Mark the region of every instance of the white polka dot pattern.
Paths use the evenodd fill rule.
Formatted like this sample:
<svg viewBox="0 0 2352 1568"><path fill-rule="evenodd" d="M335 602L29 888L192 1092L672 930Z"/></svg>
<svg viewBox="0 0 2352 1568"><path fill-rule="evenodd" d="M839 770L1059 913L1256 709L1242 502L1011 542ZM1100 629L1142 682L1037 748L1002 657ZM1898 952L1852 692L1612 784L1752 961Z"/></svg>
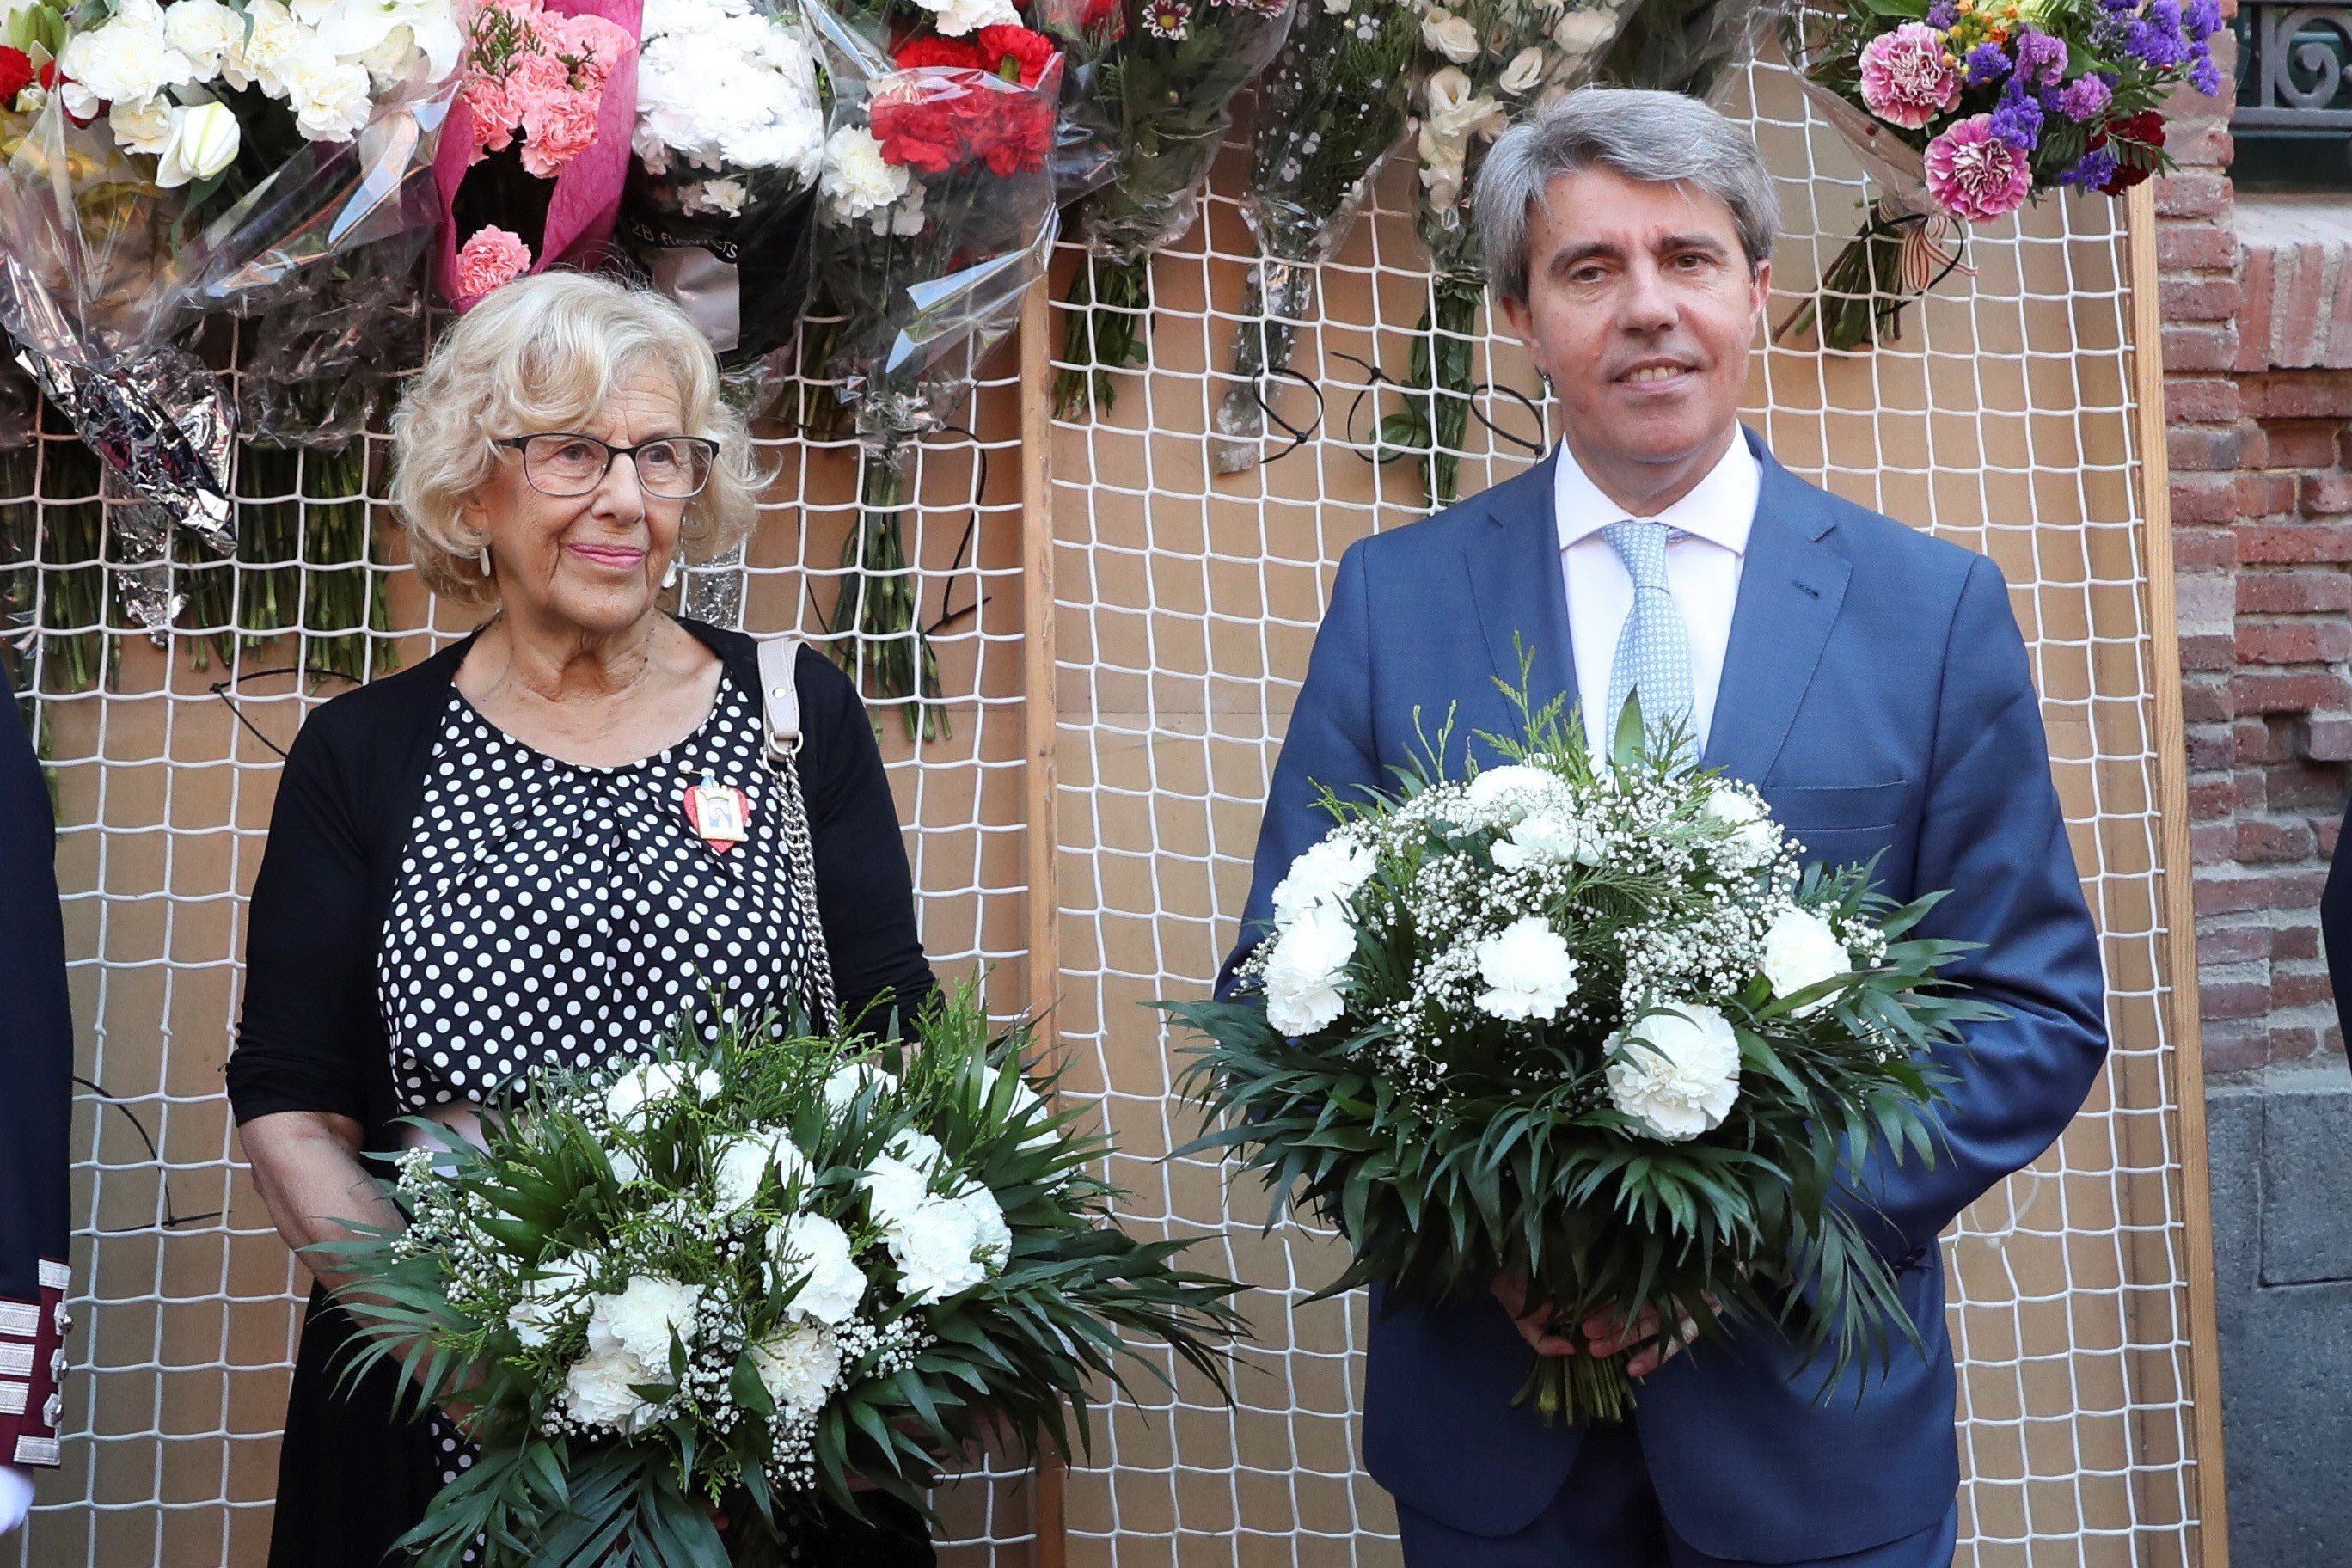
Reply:
<svg viewBox="0 0 2352 1568"><path fill-rule="evenodd" d="M422 804L404 858L379 963L379 996L403 1114L454 1100L481 1100L517 1078L551 1068L584 1068L646 1054L683 1014L709 1021L715 990L727 1007L786 1006L795 995L810 936L791 891L791 872L753 700L727 678L705 722L683 742L642 761L614 768L591 768L549 757L496 729L453 689ZM723 854L697 837L682 809L685 791L706 776L745 792L749 838Z"/></svg>
<svg viewBox="0 0 2352 1568"><path fill-rule="evenodd" d="M1609 685L1609 721L1601 732L1611 735L1630 695L1638 689L1645 722L1651 726L1673 718L1685 723L1683 761L1696 762L1695 739L1688 727L1696 709L1689 640L1685 624L1672 595L1666 570L1666 552L1672 529L1655 521L1629 519L1607 525L1601 531L1624 564L1634 585L1633 601L1614 652Z"/></svg>

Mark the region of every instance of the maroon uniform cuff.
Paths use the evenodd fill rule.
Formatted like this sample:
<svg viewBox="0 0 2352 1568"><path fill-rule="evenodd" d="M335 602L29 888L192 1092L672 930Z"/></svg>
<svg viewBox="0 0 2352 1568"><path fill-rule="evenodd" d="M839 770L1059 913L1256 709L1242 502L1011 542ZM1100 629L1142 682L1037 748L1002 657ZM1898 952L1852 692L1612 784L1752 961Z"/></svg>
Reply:
<svg viewBox="0 0 2352 1568"><path fill-rule="evenodd" d="M66 1364L64 1340L69 1321L64 1303L69 1275L64 1262L43 1259L39 1266L37 1302L0 1300L0 1462L26 1466L57 1466L59 1461L58 1428L62 1411L62 1386Z"/></svg>

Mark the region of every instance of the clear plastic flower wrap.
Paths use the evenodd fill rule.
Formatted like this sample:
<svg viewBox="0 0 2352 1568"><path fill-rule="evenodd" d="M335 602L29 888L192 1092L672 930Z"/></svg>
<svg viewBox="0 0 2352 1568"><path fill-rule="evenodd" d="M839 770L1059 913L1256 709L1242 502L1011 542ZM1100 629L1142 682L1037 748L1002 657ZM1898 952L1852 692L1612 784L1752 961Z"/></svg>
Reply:
<svg viewBox="0 0 2352 1568"><path fill-rule="evenodd" d="M1043 36L1006 23L979 26L968 39L917 35L888 54L866 31L812 0L809 10L835 94L820 189L814 275L821 292L814 310L831 321L824 370L854 414L862 458L859 522L845 549L843 591L832 612L838 650L878 699L909 700L909 727L935 727L940 716L925 704L941 695L936 661L918 622L919 569L906 555L904 520L919 438L949 424L970 393L983 358L1018 322L1024 296L1042 276L1057 228L1051 165L1061 58Z"/></svg>
<svg viewBox="0 0 2352 1568"><path fill-rule="evenodd" d="M164 46L174 8L128 0L65 41L58 62L89 75L58 82L33 114L11 116L0 188L0 321L21 347L19 360L111 471L117 560L142 564L117 579L132 616L160 637L176 609L169 541L185 531L222 556L235 548L228 468L235 418L220 381L179 342L205 314L231 310L262 317L364 248L399 240L430 220L431 204L419 196L453 86L434 80L429 58L404 40L406 73L393 81L332 52L341 7L329 7L315 28L286 15L279 34L257 30L214 51ZM151 43L160 67L133 80L138 48ZM89 98L102 82L114 94L105 113Z"/></svg>
<svg viewBox="0 0 2352 1568"><path fill-rule="evenodd" d="M1244 217L1259 244L1260 258L1251 269L1234 349L1234 379L1217 409L1211 463L1218 473L1234 473L1259 462L1276 376L1286 367L1300 323L1313 306L1317 271L1346 237L1377 175L1405 131L1419 15L1406 0L1305 0L1305 9L1260 86L1251 182L1241 205Z"/></svg>
<svg viewBox="0 0 2352 1568"><path fill-rule="evenodd" d="M789 343L801 312L814 194L827 128L813 39L798 9L769 0L647 0L643 13L634 163L623 198L620 236L656 285L688 310L737 379L775 390L776 379L757 374L758 363Z"/></svg>
<svg viewBox="0 0 2352 1568"><path fill-rule="evenodd" d="M1233 101L1272 61L1288 34L1297 0L1039 0L1038 15L1045 30L1061 40L1093 90L1071 108L1071 116L1108 149L1113 164L1109 175L1077 208L1078 237L1091 254L1072 279L1057 402L1065 416L1114 399L1113 370L1148 363L1149 259L1155 251L1188 232L1197 215L1199 195L1229 128Z"/></svg>

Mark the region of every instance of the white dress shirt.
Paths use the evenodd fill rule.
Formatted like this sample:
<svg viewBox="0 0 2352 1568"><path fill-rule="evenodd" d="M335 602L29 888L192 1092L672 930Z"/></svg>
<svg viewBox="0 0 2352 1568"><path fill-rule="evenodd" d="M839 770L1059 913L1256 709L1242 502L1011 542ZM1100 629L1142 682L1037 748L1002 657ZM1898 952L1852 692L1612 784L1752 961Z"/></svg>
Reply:
<svg viewBox="0 0 2352 1568"><path fill-rule="evenodd" d="M1695 708L1692 718L1701 752L1708 742L1746 550L1760 489L1760 467L1743 437L1736 437L1723 458L1690 491L1654 518L1673 530L1665 558L1669 586L1690 638ZM1564 443L1556 449L1555 501L1578 692L1590 744L1604 755L1616 716L1605 712L1615 649L1634 598L1631 575L1601 530L1631 515L1608 499L1585 475Z"/></svg>

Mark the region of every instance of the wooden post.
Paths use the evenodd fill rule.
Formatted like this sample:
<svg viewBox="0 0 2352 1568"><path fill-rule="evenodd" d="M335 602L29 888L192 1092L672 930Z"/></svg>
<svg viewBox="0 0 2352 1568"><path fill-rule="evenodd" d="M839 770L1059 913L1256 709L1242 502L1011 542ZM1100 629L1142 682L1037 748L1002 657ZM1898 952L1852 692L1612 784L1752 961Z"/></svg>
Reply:
<svg viewBox="0 0 2352 1568"><path fill-rule="evenodd" d="M1058 1058L1051 1020L1060 990L1056 737L1058 726L1051 479L1053 370L1050 355L1051 307L1046 280L1041 278L1027 293L1020 327L1024 647L1024 714L1026 1005L1039 1027L1042 1052ZM1064 1568L1066 1557L1064 1457L1051 1453L1040 1455L1032 1485L1034 1568Z"/></svg>
<svg viewBox="0 0 2352 1568"><path fill-rule="evenodd" d="M2170 510L2160 300L2152 184L2143 182L2127 195L2135 411L2147 552L2147 613L2150 649L2164 898L2167 1020L2176 1070L2178 1141L2189 1338L2189 1394L2195 1448L2199 1562L2202 1568L2229 1568L2229 1549L2214 1259L2197 967L2192 858Z"/></svg>

